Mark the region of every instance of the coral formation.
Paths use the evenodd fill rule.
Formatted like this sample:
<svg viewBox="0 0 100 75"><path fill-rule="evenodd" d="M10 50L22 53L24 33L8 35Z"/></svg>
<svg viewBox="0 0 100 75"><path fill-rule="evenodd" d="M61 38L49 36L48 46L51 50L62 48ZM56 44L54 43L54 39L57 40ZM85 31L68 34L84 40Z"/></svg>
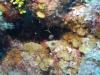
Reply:
<svg viewBox="0 0 100 75"><path fill-rule="evenodd" d="M16 8L19 12L21 14L26 13L26 10L24 9L25 7L25 0L10 0L11 3L16 6Z"/></svg>
<svg viewBox="0 0 100 75"><path fill-rule="evenodd" d="M3 16L2 10L1 12L0 10L0 30L4 30L11 29L15 26L11 23L6 22Z"/></svg>
<svg viewBox="0 0 100 75"><path fill-rule="evenodd" d="M100 75L100 4L99 0L0 0L0 75Z"/></svg>
<svg viewBox="0 0 100 75"><path fill-rule="evenodd" d="M99 59L99 56L100 56L100 50L99 51L100 47L98 47L98 45L96 45L94 48L92 48L92 50L86 54L86 56L84 57L83 62L81 63L81 67L79 72L78 75L84 75L85 74L86 75L92 74L92 75L99 75L100 74L100 65L99 64L100 64L100 59ZM84 71L83 70L84 70ZM83 73L84 72L84 73Z"/></svg>

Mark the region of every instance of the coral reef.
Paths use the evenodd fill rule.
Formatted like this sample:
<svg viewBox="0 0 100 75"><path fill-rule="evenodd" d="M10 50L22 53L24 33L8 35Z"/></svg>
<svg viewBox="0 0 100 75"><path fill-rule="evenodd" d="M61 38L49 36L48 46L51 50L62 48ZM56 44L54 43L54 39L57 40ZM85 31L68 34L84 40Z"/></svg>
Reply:
<svg viewBox="0 0 100 75"><path fill-rule="evenodd" d="M0 13L0 30L2 30L13 29L14 27L13 23L10 23L6 22L3 16L3 14L1 10Z"/></svg>
<svg viewBox="0 0 100 75"><path fill-rule="evenodd" d="M25 5L25 0L10 0L11 3L16 6L15 8L20 12L18 13L22 14L26 13L26 10L24 9Z"/></svg>
<svg viewBox="0 0 100 75"><path fill-rule="evenodd" d="M0 0L0 75L100 75L100 4L99 0Z"/></svg>
<svg viewBox="0 0 100 75"><path fill-rule="evenodd" d="M100 59L99 59L99 56L100 56L100 47L97 45L95 47L92 48L92 50L86 54L85 56L82 63L81 63L81 67L79 72L78 75L84 75L85 74L86 75L92 74L92 75L99 75L100 74L100 65L99 64L100 64ZM83 70L85 70L83 71ZM100 41L99 41L100 42ZM84 73L83 73L84 72Z"/></svg>

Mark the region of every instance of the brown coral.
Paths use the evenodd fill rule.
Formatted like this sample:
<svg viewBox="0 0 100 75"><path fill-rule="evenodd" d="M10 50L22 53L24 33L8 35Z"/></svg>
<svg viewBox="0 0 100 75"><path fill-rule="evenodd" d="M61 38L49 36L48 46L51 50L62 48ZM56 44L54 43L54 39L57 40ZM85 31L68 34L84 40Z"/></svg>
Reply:
<svg viewBox="0 0 100 75"><path fill-rule="evenodd" d="M37 11L40 12L44 12L42 13L46 16L48 16L52 15L59 5L60 4L60 0L38 0L38 2L35 2L31 3L31 5L30 9L31 7L30 11L31 9L34 13L34 11L37 12ZM44 6L43 7L43 5L44 5ZM38 16L38 15L37 14L37 16Z"/></svg>
<svg viewBox="0 0 100 75"><path fill-rule="evenodd" d="M71 28L72 32L74 32L81 36L84 36L88 34L88 30L85 24L84 19L85 18L77 16L72 19L68 21L67 21L66 25L70 30Z"/></svg>
<svg viewBox="0 0 100 75"><path fill-rule="evenodd" d="M21 51L19 49L15 48L12 48L14 49L10 49L12 50L8 52L6 58L5 59L7 63L14 66L14 65L18 65L21 61L22 60Z"/></svg>
<svg viewBox="0 0 100 75"><path fill-rule="evenodd" d="M70 33L65 33L63 36L63 40L67 41L68 43L72 45L72 47L76 48L80 48L78 47L80 46L82 42L82 38L79 36L75 34L68 32Z"/></svg>

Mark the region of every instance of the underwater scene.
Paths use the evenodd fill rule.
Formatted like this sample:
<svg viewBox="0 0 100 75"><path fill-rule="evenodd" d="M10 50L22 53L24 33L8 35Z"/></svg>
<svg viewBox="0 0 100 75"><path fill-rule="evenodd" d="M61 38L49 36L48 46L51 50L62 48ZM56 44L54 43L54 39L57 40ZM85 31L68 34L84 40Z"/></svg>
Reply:
<svg viewBox="0 0 100 75"><path fill-rule="evenodd" d="M0 0L0 75L100 75L100 0Z"/></svg>

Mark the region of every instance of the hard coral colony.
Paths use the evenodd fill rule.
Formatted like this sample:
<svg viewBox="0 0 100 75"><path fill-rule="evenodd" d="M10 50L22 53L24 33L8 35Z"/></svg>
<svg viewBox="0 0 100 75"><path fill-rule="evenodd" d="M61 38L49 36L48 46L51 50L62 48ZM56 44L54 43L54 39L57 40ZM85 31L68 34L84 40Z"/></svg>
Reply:
<svg viewBox="0 0 100 75"><path fill-rule="evenodd" d="M0 0L0 75L100 75L100 4L99 0Z"/></svg>

